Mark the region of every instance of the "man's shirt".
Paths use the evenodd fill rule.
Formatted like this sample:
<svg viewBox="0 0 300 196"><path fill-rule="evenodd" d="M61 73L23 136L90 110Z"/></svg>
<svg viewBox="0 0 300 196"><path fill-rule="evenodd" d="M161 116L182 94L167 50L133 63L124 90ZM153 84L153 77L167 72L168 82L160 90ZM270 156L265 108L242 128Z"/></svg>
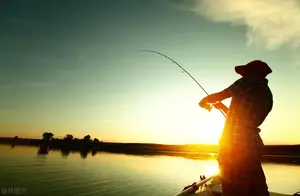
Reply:
<svg viewBox="0 0 300 196"><path fill-rule="evenodd" d="M273 98L272 93L268 86L268 80L264 78L258 78L242 77L225 90L229 92L232 96L231 104L228 111L226 120L223 132L221 138L220 142L220 146L236 147L247 146L252 147L250 146L264 145L259 134L260 130L259 127L265 119L271 110L273 106Z"/></svg>

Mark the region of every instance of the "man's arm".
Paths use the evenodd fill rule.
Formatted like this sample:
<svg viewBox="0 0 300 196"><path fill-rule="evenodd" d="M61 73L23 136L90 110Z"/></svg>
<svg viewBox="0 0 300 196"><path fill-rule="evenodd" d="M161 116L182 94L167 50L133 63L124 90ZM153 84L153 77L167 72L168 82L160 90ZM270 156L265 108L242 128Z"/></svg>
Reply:
<svg viewBox="0 0 300 196"><path fill-rule="evenodd" d="M217 102L219 103L213 104L215 108L221 110L222 110L226 115L229 109L228 108L228 107L221 102Z"/></svg>
<svg viewBox="0 0 300 196"><path fill-rule="evenodd" d="M222 91L207 96L202 99L199 104L202 107L207 106L208 103L212 104L216 103L233 96L240 96L243 92L244 90L247 86L247 82L245 78L240 78L227 88Z"/></svg>
<svg viewBox="0 0 300 196"><path fill-rule="evenodd" d="M200 101L199 105L204 108L207 108L208 104L213 104L215 108L216 108L223 111L226 115L228 111L228 109L221 101L228 98L232 96L230 92L226 89L220 92L209 95L204 98Z"/></svg>
<svg viewBox="0 0 300 196"><path fill-rule="evenodd" d="M231 97L231 93L226 89L220 92L209 95L205 97L201 100L199 104L201 105L199 106L204 106L208 103L215 104L213 103L221 102L221 101L230 97Z"/></svg>

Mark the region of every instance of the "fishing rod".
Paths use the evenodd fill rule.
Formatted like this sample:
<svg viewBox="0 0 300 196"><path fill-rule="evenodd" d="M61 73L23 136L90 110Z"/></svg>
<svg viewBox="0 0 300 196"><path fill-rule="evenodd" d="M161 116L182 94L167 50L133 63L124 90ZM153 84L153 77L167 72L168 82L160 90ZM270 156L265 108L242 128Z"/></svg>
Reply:
<svg viewBox="0 0 300 196"><path fill-rule="evenodd" d="M196 79L184 68L178 63L174 60L168 56L162 53L152 50L138 50L144 52L149 52L157 54L162 56L168 59L174 63L181 69L182 69L184 73L185 73L191 78L192 78L195 83L204 91L206 95L210 95L209 94ZM220 109L219 110L223 115L226 119L226 114Z"/></svg>

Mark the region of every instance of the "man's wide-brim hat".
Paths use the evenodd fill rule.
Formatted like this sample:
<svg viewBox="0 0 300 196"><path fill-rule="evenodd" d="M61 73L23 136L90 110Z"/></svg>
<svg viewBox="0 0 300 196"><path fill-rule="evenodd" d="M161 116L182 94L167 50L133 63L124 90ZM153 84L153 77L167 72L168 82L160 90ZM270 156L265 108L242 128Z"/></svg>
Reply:
<svg viewBox="0 0 300 196"><path fill-rule="evenodd" d="M268 66L268 64L262 61L258 60L255 60L250 62L245 65L240 65L235 67L235 69L236 73L241 74L239 75L246 76L252 74L258 75L264 77L265 77L271 73L272 73L272 69Z"/></svg>

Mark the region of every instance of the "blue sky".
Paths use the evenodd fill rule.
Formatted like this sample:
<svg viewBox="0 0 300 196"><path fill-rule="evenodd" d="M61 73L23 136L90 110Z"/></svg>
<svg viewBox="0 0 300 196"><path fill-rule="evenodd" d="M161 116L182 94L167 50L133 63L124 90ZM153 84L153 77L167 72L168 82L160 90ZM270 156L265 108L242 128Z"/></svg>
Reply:
<svg viewBox="0 0 300 196"><path fill-rule="evenodd" d="M210 92L222 90L239 78L232 67L256 59L264 60L274 69L268 80L274 95L274 109L263 125L262 137L266 143L299 143L300 137L297 120L300 107L298 87L300 68L299 70L298 44L300 39L297 35L300 9L296 1L279 2L267 1L260 3L256 1L245 1L232 5L230 1L220 0L216 6L205 0L183 1L136 0L118 1L111 0L107 1L34 1L2 1L0 19L2 26L0 33L1 62L0 67L0 133L4 136L14 136L38 138L45 131L52 131L58 138L70 133L78 138L88 134L106 141L117 141L171 143L216 143L225 121L217 111L207 112L198 107L199 100L205 95L197 85L168 60L154 54L137 52L142 49L152 49L167 54L182 65ZM289 9L289 13L282 13L279 7Z"/></svg>

